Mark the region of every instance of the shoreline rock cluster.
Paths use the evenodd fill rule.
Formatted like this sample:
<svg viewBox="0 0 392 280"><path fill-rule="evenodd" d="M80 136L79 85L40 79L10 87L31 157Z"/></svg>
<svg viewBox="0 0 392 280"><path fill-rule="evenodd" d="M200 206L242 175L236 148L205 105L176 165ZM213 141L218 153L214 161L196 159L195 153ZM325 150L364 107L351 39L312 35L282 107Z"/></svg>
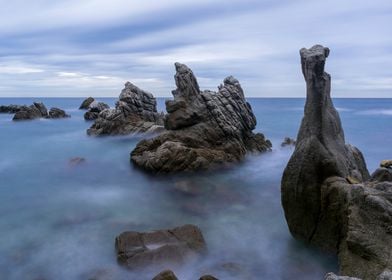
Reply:
<svg viewBox="0 0 392 280"><path fill-rule="evenodd" d="M31 106L23 105L10 105L6 106L4 105L0 106L0 113L4 113L15 114L12 121L30 120L42 118L53 119L66 118L71 117L65 111L56 107L52 107L49 111L42 102L34 102Z"/></svg>
<svg viewBox="0 0 392 280"><path fill-rule="evenodd" d="M141 89L128 81L121 93L114 109L104 108L98 112L98 110L94 111L95 122L87 131L88 135L96 136L107 135L122 135L142 133L158 133L163 130L163 113L158 113L157 108L157 103L155 98L152 94ZM94 101L88 105L91 107L94 103ZM95 109L90 109L90 111Z"/></svg>
<svg viewBox="0 0 392 280"><path fill-rule="evenodd" d="M358 149L345 143L345 138L339 115L334 107L330 94L331 79L329 74L324 71L325 62L330 50L318 44L309 49L300 49L302 70L307 86L307 95L304 115L298 135L294 152L284 171L281 188L282 203L290 232L297 239L302 240L318 247L338 254L341 274L360 278L365 280L376 279L392 267L392 183L389 169L390 165L386 162L370 177L363 155Z"/></svg>
<svg viewBox="0 0 392 280"><path fill-rule="evenodd" d="M95 101L95 99L91 97L87 97L82 103L79 108L81 110L87 110L87 111L84 115L84 119L87 121L92 121L98 118L99 114L103 111L107 109L110 109L110 106L103 102L99 102Z"/></svg>
<svg viewBox="0 0 392 280"><path fill-rule="evenodd" d="M260 133L252 133L256 126L256 119L249 104L246 100L242 89L238 80L231 76L226 78L218 88L218 92L207 91L201 91L196 78L191 69L183 64L175 63L176 72L175 79L177 89L172 92L175 100L166 100L166 106L167 114L164 120L164 124L166 131L154 138L140 141L131 153L131 161L137 166L147 171L157 173L165 173L183 171L205 170L242 160L247 153L258 153L271 150L272 144Z"/></svg>

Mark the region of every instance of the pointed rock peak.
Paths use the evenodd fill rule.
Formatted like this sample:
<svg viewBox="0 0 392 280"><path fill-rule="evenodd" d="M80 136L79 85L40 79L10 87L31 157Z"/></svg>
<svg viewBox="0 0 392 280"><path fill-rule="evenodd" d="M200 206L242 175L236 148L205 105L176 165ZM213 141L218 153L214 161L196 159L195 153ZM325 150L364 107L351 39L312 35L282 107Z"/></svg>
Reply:
<svg viewBox="0 0 392 280"><path fill-rule="evenodd" d="M240 84L238 80L234 77L233 76L229 76L224 79L224 83L225 85L229 85L240 86Z"/></svg>
<svg viewBox="0 0 392 280"><path fill-rule="evenodd" d="M189 67L184 64L183 64L176 62L175 64L176 72L175 76L174 76L177 88L177 90L173 91L174 97L182 97L188 99L193 99L192 97L199 94L200 92L199 86L196 78L192 71Z"/></svg>
<svg viewBox="0 0 392 280"><path fill-rule="evenodd" d="M329 55L330 49L321 45L315 45L309 49L303 48L300 51L302 70L304 76L306 80L310 79L314 76L322 76L324 72L324 68L326 59Z"/></svg>

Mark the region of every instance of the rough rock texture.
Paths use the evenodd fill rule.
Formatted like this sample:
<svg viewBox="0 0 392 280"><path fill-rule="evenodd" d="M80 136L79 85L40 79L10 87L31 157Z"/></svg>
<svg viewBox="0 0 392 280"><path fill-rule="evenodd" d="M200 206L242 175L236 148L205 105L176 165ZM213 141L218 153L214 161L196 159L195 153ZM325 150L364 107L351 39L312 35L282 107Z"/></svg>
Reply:
<svg viewBox="0 0 392 280"><path fill-rule="evenodd" d="M48 111L45 105L41 102L34 102L33 105L39 110L42 117L47 117L48 115Z"/></svg>
<svg viewBox="0 0 392 280"><path fill-rule="evenodd" d="M242 159L247 152L261 152L270 150L272 144L260 133L255 134L251 132L256 127L256 119L249 104L245 99L243 91L238 81L231 76L226 78L217 93L209 91L200 91L197 81L192 71L185 64L175 63L176 70L175 79L177 89L172 92L175 99L166 101L166 109L168 113L165 118L165 127L168 131L152 139L141 141L131 153L131 160L138 166L148 171L159 173L205 169L218 166L224 163L236 162Z"/></svg>
<svg viewBox="0 0 392 280"><path fill-rule="evenodd" d="M85 99L80 106L79 109L85 110L89 109L90 104L94 102L95 100L94 98L90 97L89 97Z"/></svg>
<svg viewBox="0 0 392 280"><path fill-rule="evenodd" d="M13 118L14 121L25 120L31 120L41 118L43 117L40 110L34 105L30 105L32 106L21 106L20 110L16 112Z"/></svg>
<svg viewBox="0 0 392 280"><path fill-rule="evenodd" d="M125 232L121 234L116 238L115 245L118 262L130 269L137 269L152 265L156 266L175 265L179 265L199 256L206 251L206 245L202 234L199 228L193 225L187 225L168 230L161 230L143 233L137 232Z"/></svg>
<svg viewBox="0 0 392 280"><path fill-rule="evenodd" d="M100 113L105 110L108 109L110 109L110 106L103 102L99 102L93 101L93 102L89 104L88 110L89 111L84 114L84 119L87 120L94 120L98 118Z"/></svg>
<svg viewBox="0 0 392 280"><path fill-rule="evenodd" d="M0 113L10 113L14 114L18 111L24 106L21 105L0 105Z"/></svg>
<svg viewBox="0 0 392 280"><path fill-rule="evenodd" d="M392 160L382 160L380 164L380 167L391 168L392 168Z"/></svg>
<svg viewBox="0 0 392 280"><path fill-rule="evenodd" d="M178 280L178 279L174 273L172 273L174 272L170 270L166 270L162 272L155 276L152 280Z"/></svg>
<svg viewBox="0 0 392 280"><path fill-rule="evenodd" d="M90 135L122 135L140 133L155 133L163 130L163 121L164 115L157 112L156 104L156 100L152 94L142 90L131 83L127 82L119 97L115 109L105 110L100 112L95 122L87 132Z"/></svg>
<svg viewBox="0 0 392 280"><path fill-rule="evenodd" d="M205 275L201 277L200 276L199 280L218 280L218 278L213 277L215 276L209 275Z"/></svg>
<svg viewBox="0 0 392 280"><path fill-rule="evenodd" d="M71 116L67 114L66 113L64 110L54 107L50 109L48 114L48 118L54 119L63 118L67 118Z"/></svg>
<svg viewBox="0 0 392 280"><path fill-rule="evenodd" d="M329 49L317 45L308 50L303 48L300 52L301 56L302 69L307 85L307 98L305 108L305 113L298 136L295 150L284 172L282 180L282 202L290 231L295 238L308 242L324 249L338 253L341 274L366 279L375 279L384 269L392 267L392 182L379 182L377 175L371 182L364 158L358 149L345 143L344 135L339 116L332 103L330 96L330 77L324 70L325 61L329 53Z"/></svg>
<svg viewBox="0 0 392 280"><path fill-rule="evenodd" d="M337 276L337 275L333 273L329 273L325 276L325 280L361 280L361 279L353 277L343 276Z"/></svg>

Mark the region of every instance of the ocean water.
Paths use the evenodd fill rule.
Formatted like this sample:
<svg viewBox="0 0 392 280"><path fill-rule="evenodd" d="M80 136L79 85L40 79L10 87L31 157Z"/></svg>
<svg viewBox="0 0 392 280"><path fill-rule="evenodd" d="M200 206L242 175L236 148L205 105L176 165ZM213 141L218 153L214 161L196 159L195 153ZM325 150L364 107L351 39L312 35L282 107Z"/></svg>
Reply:
<svg viewBox="0 0 392 280"><path fill-rule="evenodd" d="M30 104L34 101L43 101L48 107L55 106L65 109L73 117L61 120L38 120L23 122L11 122L12 115L0 114L0 279L87 279L98 276L102 279L151 279L156 271L147 271L135 274L120 267L116 262L113 239L124 230L144 231L178 226L189 223L198 225L202 229L210 252L202 261L175 271L179 279L198 279L202 274L211 273L222 279L232 279L221 268L224 263L231 263L231 269L242 274L241 279L322 279L327 271L337 271L337 257L319 252L293 240L288 231L280 201L280 181L283 170L292 152L292 147L281 148L280 144L285 136L296 137L303 113L304 99L249 99L258 120L257 131L263 132L274 144L273 152L257 156L250 156L242 163L230 169L194 175L150 176L132 167L129 161L129 153L140 139L136 137L113 137L93 138L86 136L86 129L92 124L83 120L83 112L77 109L83 99L60 99L52 98L21 99L1 98L0 104ZM340 112L347 141L361 149L365 156L369 170L374 171L381 159L392 158L392 147L389 143L392 138L392 99L338 99L333 101ZM74 157L82 157L87 160L83 165L71 166L68 161ZM164 100L159 98L159 109L164 110ZM114 99L101 99L111 105L115 103ZM190 189L189 193L181 192L183 187Z"/></svg>

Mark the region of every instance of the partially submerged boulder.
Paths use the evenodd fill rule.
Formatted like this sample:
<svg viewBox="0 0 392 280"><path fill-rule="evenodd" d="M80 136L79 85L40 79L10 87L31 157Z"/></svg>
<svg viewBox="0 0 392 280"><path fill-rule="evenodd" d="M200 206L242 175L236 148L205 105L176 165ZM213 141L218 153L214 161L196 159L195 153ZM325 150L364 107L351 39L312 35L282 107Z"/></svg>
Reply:
<svg viewBox="0 0 392 280"><path fill-rule="evenodd" d="M94 102L96 100L93 97L89 97L85 99L80 106L79 109L84 110L90 109L89 108L90 104Z"/></svg>
<svg viewBox="0 0 392 280"><path fill-rule="evenodd" d="M295 150L285 169L282 179L282 202L286 218L290 231L294 237L317 246L326 250L338 253L341 274L364 279L375 279L385 269L392 268L392 183L380 180L380 176L373 175L371 181L362 153L356 148L345 143L344 134L338 113L334 107L330 95L330 76L324 70L325 62L330 49L317 45L309 49L300 49L302 69L307 85L307 96L304 117L298 135Z"/></svg>
<svg viewBox="0 0 392 280"><path fill-rule="evenodd" d="M27 120L31 120L41 118L43 117L40 110L33 104L34 105L28 106L22 106L19 111L16 112L13 118L14 121Z"/></svg>
<svg viewBox="0 0 392 280"><path fill-rule="evenodd" d="M115 244L118 262L130 269L139 269L150 266L161 266L180 265L186 262L197 258L206 252L206 244L203 236L199 228L193 225L186 225L168 230L159 230L145 233L131 231L125 232L116 237Z"/></svg>
<svg viewBox="0 0 392 280"><path fill-rule="evenodd" d="M94 124L87 131L88 135L98 136L101 135L122 135L142 133L155 133L163 131L163 114L157 112L156 100L152 94L142 90L128 81L121 93L114 109L110 109L102 110L97 116ZM96 117L91 115L89 118Z"/></svg>
<svg viewBox="0 0 392 280"><path fill-rule="evenodd" d="M15 114L13 118L14 121L26 120L30 120L42 118L61 118L70 117L64 110L57 108L51 108L48 113L48 111L45 105L41 102L34 102L33 104L29 106L24 105L18 106L20 105L10 105L9 107L9 111L14 110Z"/></svg>
<svg viewBox="0 0 392 280"><path fill-rule="evenodd" d="M174 273L174 272L170 270L166 270L164 271L163 271L154 277L152 280L178 280L178 279Z"/></svg>
<svg viewBox="0 0 392 280"><path fill-rule="evenodd" d="M238 162L249 152L265 152L271 149L271 142L265 139L264 134L251 132L256 128L256 119L249 104L246 100L242 89L238 81L232 76L226 78L217 93L210 91L200 91L196 78L191 70L185 64L175 63L176 71L175 78L177 89L172 92L174 100L166 100L166 109L168 113L165 118L165 127L168 131L154 138L141 141L131 153L131 161L144 170L159 173L165 173L169 172L203 170L219 166L226 163Z"/></svg>
<svg viewBox="0 0 392 280"><path fill-rule="evenodd" d="M65 111L59 108L54 107L49 110L48 116L47 118L53 119L66 118L71 117Z"/></svg>

